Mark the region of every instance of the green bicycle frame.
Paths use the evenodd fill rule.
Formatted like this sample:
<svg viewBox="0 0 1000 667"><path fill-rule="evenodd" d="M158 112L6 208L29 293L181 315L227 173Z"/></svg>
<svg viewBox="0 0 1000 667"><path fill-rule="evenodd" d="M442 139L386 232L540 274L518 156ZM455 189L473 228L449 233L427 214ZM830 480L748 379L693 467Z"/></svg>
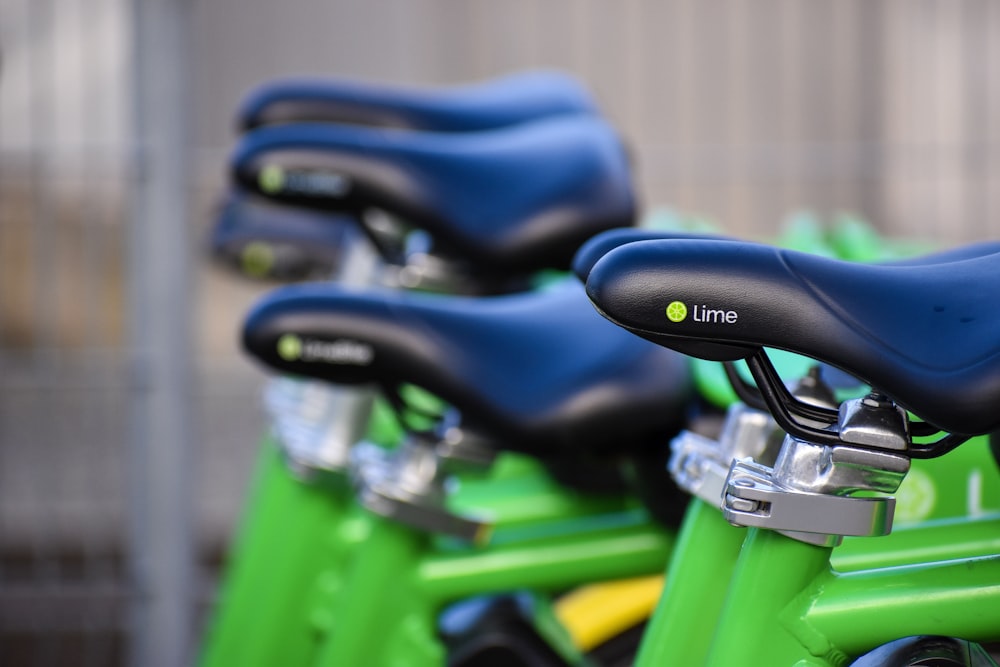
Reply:
<svg viewBox="0 0 1000 667"><path fill-rule="evenodd" d="M996 554L838 573L830 567L831 550L801 543L770 531L751 529L741 552L707 660L708 665L760 665L839 666L872 649L899 638L923 634L953 636L980 642L995 640L1000 633L1000 557Z"/></svg>
<svg viewBox="0 0 1000 667"><path fill-rule="evenodd" d="M211 616L198 664L206 666L298 664L315 643L315 628L324 624L331 613L325 602L340 583L348 555L367 537L368 524L361 519L346 483L338 488L307 482L292 476L273 438L264 439L244 515L226 569L219 597ZM456 493L449 496L449 506L455 511L487 509L497 537L508 541L529 540L552 529L545 524L576 519L575 529L588 530L587 516L601 522L637 504L622 496L595 496L573 492L553 481L541 465L527 457L503 454L486 477L464 476ZM362 283L378 270L362 237L353 240L339 282ZM397 442L402 432L376 400L367 438L380 443Z"/></svg>
<svg viewBox="0 0 1000 667"><path fill-rule="evenodd" d="M444 648L437 636L437 615L447 603L478 595L515 590L556 591L587 582L658 572L667 558L674 540L669 532L651 524L642 512L633 512L606 518L604 527L590 522L589 529L578 526L555 528L550 535L532 540L497 544L483 548L437 549L431 545L432 536L375 515L368 515L370 526L367 538L354 552L344 576L345 586L329 601L332 621L314 665L403 665L415 667L444 664Z"/></svg>
<svg viewBox="0 0 1000 667"><path fill-rule="evenodd" d="M350 575L345 576L353 552L371 538L371 520L356 504L346 482L339 487L302 481L290 474L277 444L268 440L263 446L248 510L237 539L199 663L205 667L231 665L267 665L286 662L304 665L317 640L317 628L326 628L337 615L331 601ZM533 549L556 549L575 536L599 534L613 539L612 530L641 524L644 530L660 533L630 499L619 496L593 496L574 492L556 483L534 462L515 457L497 463L497 474L483 478L464 478L448 503L457 512L488 509L494 526L492 541L474 562L491 557L503 567L526 561ZM636 561L626 561L619 577L661 570L669 549L667 544L660 552L652 569L630 570ZM593 537L587 548L599 548L599 539ZM496 554L517 554L513 560Z"/></svg>
<svg viewBox="0 0 1000 667"><path fill-rule="evenodd" d="M211 619L199 663L204 666L290 664L305 664L314 642L304 600L309 599L321 573L344 560L351 547L363 539L367 527L362 523L346 521L350 499L346 494L331 493L325 488L301 482L290 474L275 443L267 440L262 448L252 489L251 500L234 543L233 555L227 565L219 599Z"/></svg>
<svg viewBox="0 0 1000 667"><path fill-rule="evenodd" d="M204 666L295 664L443 664L443 650L435 632L436 612L446 603L463 597L516 588L555 590L571 585L662 570L674 545L672 535L641 520L629 519L620 500L596 499L567 492L530 464L501 479L465 479L451 505L454 509L489 507L498 526L496 542L483 549L449 549L414 530L366 514L338 490L293 479L272 442L263 448L253 500L244 521L215 621L200 662ZM745 531L727 525L718 510L693 500L668 567L666 590L647 630L637 664L700 664L721 651L711 645L716 622L731 623L726 595L737 596L747 574L736 566ZM876 540L849 541L833 552L834 562L854 573L950 557L971 560L998 550L977 522L962 521L953 525L926 525ZM927 469L938 499L929 511L923 503L911 514L914 521L1000 506L990 494L1000 488L979 478L979 501L971 501L973 472L986 457L977 453L950 473L934 464ZM787 547L786 564L809 571L792 576L800 587L830 573L828 553L821 558L809 550L816 567L804 568L803 552ZM954 488L960 475L971 499L957 505L944 490ZM973 452L971 442L949 456ZM784 593L766 592L778 606ZM756 551L749 538L742 553Z"/></svg>
<svg viewBox="0 0 1000 667"><path fill-rule="evenodd" d="M695 499L686 514L667 574L663 596L646 629L635 665L641 667L668 664L703 665L845 665L850 659L895 639L920 634L944 634L981 642L1000 638L1000 512L973 519L961 517L911 525L882 538L849 538L836 550L811 546L766 530L736 528L726 523L719 510Z"/></svg>

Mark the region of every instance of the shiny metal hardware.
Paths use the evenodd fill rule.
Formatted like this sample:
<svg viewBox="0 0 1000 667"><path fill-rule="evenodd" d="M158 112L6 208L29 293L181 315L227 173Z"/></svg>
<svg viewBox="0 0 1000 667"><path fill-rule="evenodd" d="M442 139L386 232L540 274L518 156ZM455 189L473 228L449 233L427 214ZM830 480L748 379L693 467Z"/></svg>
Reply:
<svg viewBox="0 0 1000 667"><path fill-rule="evenodd" d="M754 409L742 403L734 403L729 409L718 441L687 431L681 433L671 443L672 453L668 468L677 484L686 491L713 505L721 505L726 481L733 461L746 458L767 465L773 464L781 449L784 435L768 413ZM814 367L809 374L800 380L792 392L799 400L818 406L831 407L836 405L833 393L821 379L818 368Z"/></svg>
<svg viewBox="0 0 1000 667"><path fill-rule="evenodd" d="M363 435L367 426L374 400L374 392L367 388L337 386L317 381L279 377L269 381L264 392L264 407L270 419L272 431L285 456L289 469L299 478L310 481L322 476L346 477L350 449ZM382 280L383 262L369 240L360 229L348 228L342 249L342 259L333 277L342 285L361 286L378 284Z"/></svg>
<svg viewBox="0 0 1000 667"><path fill-rule="evenodd" d="M844 446L826 446L809 443L787 436L773 468L773 479L778 486L808 493L844 496L859 491L872 491L891 494L898 488L910 466L910 459L897 453Z"/></svg>
<svg viewBox="0 0 1000 667"><path fill-rule="evenodd" d="M837 546L844 535L873 536L889 534L896 500L891 497L861 498L819 494L780 487L774 481L771 469L748 460L734 462L727 482L723 508L725 518L735 525L764 528L775 530L800 541L823 546Z"/></svg>
<svg viewBox="0 0 1000 667"><path fill-rule="evenodd" d="M821 407L835 408L838 404L834 391L822 378L822 373L820 365L812 365L806 375L799 380L792 392L793 397L806 404ZM822 428L829 425L813 420L802 419L804 423L818 428Z"/></svg>
<svg viewBox="0 0 1000 667"><path fill-rule="evenodd" d="M875 536L889 534L896 500L890 496L858 497L850 495L862 491L890 494L896 491L909 469L910 460L905 451L909 442L909 427L905 412L883 396L871 394L865 398L848 401L841 405L835 427L842 444L836 445L810 443L796 437L786 436L772 467L744 458L733 462L725 483L723 510L726 519L736 525L772 529L804 542L825 546L835 546L846 536Z"/></svg>
<svg viewBox="0 0 1000 667"><path fill-rule="evenodd" d="M284 378L271 380L265 389L264 404L272 424L272 431L287 460L290 469L302 479L312 479L318 473L332 473L343 475L348 469L350 449L362 434L369 418L373 397L370 391L336 387L319 382Z"/></svg>
<svg viewBox="0 0 1000 667"><path fill-rule="evenodd" d="M840 407L839 422L839 435L842 442L883 449L903 451L909 446L909 424L906 411L879 394L871 394L865 398L846 401Z"/></svg>
<svg viewBox="0 0 1000 667"><path fill-rule="evenodd" d="M479 544L488 538L492 524L484 518L458 515L446 507L447 487L449 476L445 469L448 463L437 451L433 441L417 436L409 439L393 452L369 443L360 443L351 451L351 471L357 490L357 497L361 505L376 514L434 534L446 534Z"/></svg>
<svg viewBox="0 0 1000 667"><path fill-rule="evenodd" d="M399 218L385 211L378 209L367 209L362 216L362 225L387 263L392 264L400 261L404 255L410 228L406 223Z"/></svg>
<svg viewBox="0 0 1000 667"><path fill-rule="evenodd" d="M467 288L463 277L468 271L468 266L461 261L449 260L433 254L431 237L424 230L406 230L405 235L394 239L394 243L399 247L397 264L387 265L383 283L389 287L405 289L418 289L427 291L457 294L463 293Z"/></svg>
<svg viewBox="0 0 1000 667"><path fill-rule="evenodd" d="M723 512L727 520L737 525L772 529L804 542L826 546L838 545L843 536L876 536L889 534L896 500L890 496L870 497L854 497L847 495L862 490L890 493L896 490L909 468L910 460L903 454L844 446L832 447L808 443L788 436L773 468L745 459L734 462L726 482Z"/></svg>
<svg viewBox="0 0 1000 667"><path fill-rule="evenodd" d="M668 463L668 469L676 484L684 491L712 505L718 505L721 501L726 477L728 473L728 462L723 460L719 442L693 432L683 431L671 441L672 454Z"/></svg>
<svg viewBox="0 0 1000 667"><path fill-rule="evenodd" d="M668 468L674 480L682 489L712 505L719 505L722 501L723 493L731 462L737 458L752 458L758 460L773 459L776 449L773 445L776 433L780 444L780 432L768 414L751 408L741 403L736 403L729 408L719 441L688 431L681 432L671 443L672 454L668 464Z"/></svg>
<svg viewBox="0 0 1000 667"><path fill-rule="evenodd" d="M490 441L479 437L458 425L446 425L440 429L440 435L434 444L434 448L437 455L448 462L448 471L463 470L486 470L491 466L497 457L498 449L490 444Z"/></svg>

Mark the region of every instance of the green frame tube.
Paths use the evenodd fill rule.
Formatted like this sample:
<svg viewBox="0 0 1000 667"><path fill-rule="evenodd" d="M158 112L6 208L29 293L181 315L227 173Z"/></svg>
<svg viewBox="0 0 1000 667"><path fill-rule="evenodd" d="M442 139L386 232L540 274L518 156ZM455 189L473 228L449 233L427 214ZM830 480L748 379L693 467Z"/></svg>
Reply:
<svg viewBox="0 0 1000 667"><path fill-rule="evenodd" d="M313 664L323 667L338 665L376 665L418 667L444 664L444 648L437 636L436 618L442 607L449 602L481 594L523 589L558 590L582 583L661 571L673 545L671 533L646 521L600 528L589 532L573 532L523 544L514 543L483 548L439 552L431 549L430 536L380 517L372 516L369 538L355 550L342 590L333 602L333 624Z"/></svg>
<svg viewBox="0 0 1000 667"><path fill-rule="evenodd" d="M851 657L898 638L922 634L952 636L979 642L994 642L1000 635L1000 555L985 556L840 574L830 571L819 577L805 593L794 601L784 615L785 621L796 635L824 636L831 646Z"/></svg>
<svg viewBox="0 0 1000 667"><path fill-rule="evenodd" d="M352 631L365 617L356 600L379 600L379 622L391 635L393 614L411 630L392 653L415 661L418 654L428 656L428 664L441 664L434 615L444 603L466 596L519 588L543 590L661 570L673 544L672 534L650 522L645 512L628 508L623 498L588 498L559 487L530 465L513 477L500 478L494 488L501 525L492 544L482 549L463 548L447 542L434 547L434 538L368 513L357 506L347 490L300 480L290 474L278 445L267 438L262 446L247 508L198 662L205 667L238 665L308 664L333 658L324 657L331 646L353 655L371 653L372 637ZM346 633L362 643L342 646L324 640L342 624L347 623ZM399 580L398 572L407 572L405 586L391 594L379 588L388 581ZM474 496L477 504L489 500L489 494L480 486ZM459 495L454 504L461 506L469 497Z"/></svg>
<svg viewBox="0 0 1000 667"><path fill-rule="evenodd" d="M351 488L300 480L290 473L278 444L266 437L261 447L247 506L226 567L219 597L211 613L197 663L205 667L240 665L306 664L317 649L320 639L337 621L336 601L351 577L348 567L352 552L369 536L370 517L356 505ZM493 476L465 480L448 502L458 511L487 508L497 525L492 542L499 546L521 543L525 549L506 547L484 552L473 562L485 570L507 567L530 559L530 549L553 548L557 536L559 548L564 550L574 534L589 536L601 529L615 530L639 522L649 522L644 512L630 509L636 503L622 496L586 496L556 484L538 464L512 462ZM622 540L608 540L608 549L620 548ZM608 568L625 576L633 573L626 569ZM589 547L599 549L598 541L588 538ZM617 557L609 550L608 559Z"/></svg>
<svg viewBox="0 0 1000 667"><path fill-rule="evenodd" d="M728 587L746 531L726 522L719 510L694 497L687 509L674 553L666 571L664 588L659 602L643 636L635 663L636 667L649 667L668 664L689 665L703 664L713 633L716 621L722 610Z"/></svg>
<svg viewBox="0 0 1000 667"><path fill-rule="evenodd" d="M741 550L706 662L710 665L765 665L774 666L795 664L802 651L800 641L779 623L779 616L790 600L798 596L816 576L828 570L831 549L803 544L772 531L750 528Z"/></svg>
<svg viewBox="0 0 1000 667"><path fill-rule="evenodd" d="M349 551L366 536L357 524L345 521L349 504L324 488L300 481L289 474L282 455L273 441L266 440L261 450L250 494L251 502L243 519L210 622L199 660L200 665L245 665L304 664L313 649L315 641L304 602L310 598L322 573L344 561Z"/></svg>
<svg viewBox="0 0 1000 667"><path fill-rule="evenodd" d="M587 532L575 532L532 543L501 545L497 547L453 553L429 553L416 564L415 575L421 589L430 600L438 604L475 595L528 588L540 591L555 591L590 582L661 572L675 541L670 531L646 521L607 527Z"/></svg>
<svg viewBox="0 0 1000 667"><path fill-rule="evenodd" d="M738 560L706 661L699 663L713 666L750 665L840 667L858 656L895 639L922 634L953 636L980 642L995 641L1000 635L1000 555L982 555L934 562L883 567L840 573L830 567L830 549L804 544L771 531L750 529Z"/></svg>
<svg viewBox="0 0 1000 667"><path fill-rule="evenodd" d="M843 544L832 551L832 564L838 572L848 572L913 564L979 557L1000 553L1000 511L977 517L956 517L907 526L897 530L886 536L875 538L846 538Z"/></svg>

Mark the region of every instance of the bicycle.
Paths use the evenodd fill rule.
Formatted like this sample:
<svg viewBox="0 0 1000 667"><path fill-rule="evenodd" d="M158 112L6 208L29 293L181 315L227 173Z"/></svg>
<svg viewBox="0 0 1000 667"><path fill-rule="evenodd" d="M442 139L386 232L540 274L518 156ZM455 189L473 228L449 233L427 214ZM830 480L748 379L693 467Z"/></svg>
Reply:
<svg viewBox="0 0 1000 667"><path fill-rule="evenodd" d="M304 606L310 606L314 607L318 606L329 609L335 607L335 605L332 601L326 600L310 605L304 605L301 598L294 600L294 608L302 614L301 608ZM517 552L522 555L518 558L525 558L534 551L538 551L529 546L527 548ZM494 502L502 498L503 494L502 493L498 494L495 492L488 495L490 500ZM368 582L364 585L370 588L372 584L372 578L361 577L360 580ZM531 505L538 496L532 496L532 500L529 500L526 504ZM483 588L476 589L475 587L467 590L473 592L477 591L482 592ZM540 581L534 581L533 585L543 587ZM329 627L329 621L324 621L326 622L319 624L325 627ZM631 234L649 234L646 232L631 232ZM613 235L622 235L626 232L617 232ZM351 595L343 599L353 599ZM281 626L283 630L287 630L287 626ZM252 647L252 639L247 648ZM397 537L397 542L404 538ZM391 528L383 530L396 530ZM332 562L337 562L335 557ZM326 553L329 558L329 550ZM565 510L563 510L564 516L565 519ZM348 613L346 610L341 613ZM662 235L662 231L657 233ZM351 546L355 546L353 542ZM412 562L409 566L413 566ZM337 616L337 614L333 614L333 616ZM550 583L549 586L554 585ZM482 506L481 502L479 506ZM409 534L408 532L403 534ZM412 540L412 534L410 538ZM474 562L477 559L473 559Z"/></svg>
<svg viewBox="0 0 1000 667"><path fill-rule="evenodd" d="M407 445L387 456L379 449L355 450L362 502L370 527L344 578L344 588L328 606L337 621L319 664L390 664L405 653L410 664L439 664L442 658L433 623L443 601L514 588L557 590L576 583L661 570L671 538L640 512L607 512L585 517L550 516L536 535L498 532L492 544L479 549L431 548L428 532L476 539L483 523L458 516L444 504L445 469L433 451L447 448L450 459L476 460L480 449L517 447L544 458L566 458L568 445L578 445L598 456L621 433L642 450L652 435L676 428L688 403L680 360L638 340L632 344L588 310L580 287L485 300L404 293L343 291L327 284L285 288L269 295L249 316L245 329L245 347L270 367L339 383L374 382L402 410L395 388L402 383L417 383L455 407L462 416L462 438L456 439L454 425L435 438L417 433ZM420 640L405 647L360 631L376 613L380 615L386 636L406 637L418 627ZM322 345L345 347L348 340L359 363L331 363ZM634 416L627 429L607 423L625 407ZM572 351L556 332L587 333ZM627 368L610 368L611 359L631 359ZM517 365L518 359L530 360L529 369ZM525 382L525 369L532 373L532 383Z"/></svg>
<svg viewBox="0 0 1000 667"><path fill-rule="evenodd" d="M984 537L995 531L996 517L912 529L903 541L924 546L916 558L899 552L888 563L870 560L840 574L830 567L833 548L842 535L872 536L890 532L893 503L891 496L915 458L931 458L948 453L970 437L995 430L989 377L996 375L995 362L969 366L970 355L981 359L994 348L987 334L993 318L977 309L988 298L969 287L996 279L995 255L960 252L966 258L927 264L883 266L849 264L745 243L693 241L646 241L614 249L595 264L588 277L588 293L603 315L641 336L692 355L719 361L746 359L761 394L748 390L734 374L735 386L769 410L788 434L772 467L744 460L731 465L721 504L727 520L749 527L742 548L717 562L715 574L732 572L727 584L708 586L699 599L707 609L699 621L713 630L688 635L668 605L654 617L660 644L684 650L692 664L847 664L897 664L905 656L931 657L935 651L965 652L964 664L992 664L972 642L996 641L998 628L997 545ZM780 383L764 348L782 348L834 365L881 391L843 403L839 411L808 405L794 399ZM740 539L697 500L679 537L677 554L689 553L690 526L714 520L719 540L733 545ZM663 313L671 303L692 304L690 317ZM685 597L671 586L675 557L663 600L677 601ZM925 635L963 638L954 640L900 638ZM942 432L947 434L930 443L921 441Z"/></svg>
<svg viewBox="0 0 1000 667"><path fill-rule="evenodd" d="M312 588L312 582L328 566L354 547L352 539L334 540L334 545L324 545L324 534L345 520L346 499L332 499L326 490L308 488L289 478L275 452L268 450L263 453L258 491L260 506L250 508L249 521L240 539L242 556L230 573L223 616L217 621L208 652L210 663L213 655L232 655L233 647L248 648L258 647L256 655L293 654L309 644L309 636L277 637L278 632L253 602L263 598L269 607L290 610L303 608L303 598ZM532 521L547 513L568 517L621 503L598 499L576 508L566 501L563 493L536 470L520 473L521 489L530 488L533 494L528 502L515 502L507 492L505 516L512 521ZM259 134L247 139L253 150L238 151L234 169L245 175L255 167L261 170L254 183L266 182L263 173L275 164L269 161L273 151L280 152L289 146L283 140L293 136L295 143L308 140L300 127L274 128L268 131L269 143L262 148ZM336 466L347 449L336 443L319 452L296 449L286 452L307 469L324 469L331 458ZM427 161L435 157L433 143L426 137L412 136L405 142L383 142L383 164L390 164L394 158L391 149L397 145L423 147L422 160ZM564 256L563 242L550 234L523 247L538 248L530 252L542 266L553 251L543 249L546 242ZM289 547L281 562L295 562L296 566L283 568L281 577L270 574L275 554L267 543L276 539ZM464 218L437 215L437 232L460 238ZM596 224L619 224L631 221L631 199L627 195L616 200L620 211ZM603 163L586 160L587 167L575 169L573 177L561 184L564 188L575 179L602 178ZM480 284L479 273L466 271L460 281L451 281L452 285L476 291L495 291L499 288L490 281L483 289L474 286ZM361 208L388 206L368 191L369 200L353 202L351 209L357 217L370 222L373 216ZM364 419L346 420L341 417L339 441L346 444L354 439L350 434L363 430ZM592 127L582 145L585 156L592 145L605 146L610 134L606 126L598 126L601 132L594 133ZM317 151L324 156L345 156L358 148L349 141L339 146L329 141ZM455 158L465 165L476 158L478 141L468 137L458 144L465 149ZM572 147L582 136L578 122L568 133L561 133L561 146ZM542 199L536 206L564 207L570 192L549 198L555 202ZM602 148L596 154L611 165L620 165L619 156ZM614 166L607 182L616 184L612 188L627 187ZM304 519L295 526L282 519L289 510ZM271 187L271 191L258 193L281 201L285 191ZM321 207L329 205L329 193L313 192ZM537 138L545 135L545 130L535 126L528 135ZM494 267L487 275L489 281L495 280L500 270ZM309 203L304 196L300 191L295 198L297 204ZM527 282L523 274L510 284L521 286ZM355 136L345 130L337 130L337 137L344 138ZM498 492L491 494L495 501L504 501L505 493ZM396 260L405 259L400 253L388 253ZM467 494L473 496L476 487L471 482ZM268 590L260 591L261 580L267 581ZM496 147L496 138L507 134L494 133L492 146ZM383 440L395 440L395 433L389 433ZM534 156L524 161L538 165ZM529 506L530 500L541 501L535 506ZM523 129L514 136L525 136ZM363 182L364 170L357 180ZM401 271L412 265L404 263ZM362 136L379 138L362 132ZM247 635L247 627L255 630ZM351 410L356 415L364 411ZM288 158L287 150L281 157Z"/></svg>
<svg viewBox="0 0 1000 667"><path fill-rule="evenodd" d="M300 320L308 313L310 317L298 322L299 332L308 319L321 331L323 339L336 340L335 346L344 341L370 341L374 335L371 331L389 328L389 333L380 335L377 340L398 354L402 354L395 348L403 346L393 332L399 330L399 318L407 321L406 315L410 316L409 326L419 331L429 330L434 333L435 344L440 345L439 337L449 341L457 335L432 320L430 324L422 318L413 319L412 306L414 296L382 295L378 302L369 294L358 294L346 295L330 288L313 286L290 291L286 290L273 295L261 308L262 313L256 313L247 324L248 331L253 331L253 341L247 345L269 365L287 372L295 370L299 361L296 354L285 352L290 359L281 354L281 339L288 334L303 338L299 333L288 333L294 328L286 320L297 313ZM374 593L381 584L388 567L384 561L371 554L367 557L358 556L358 561L376 568L376 574L370 574L364 569L346 576L347 591L338 596L341 606L328 602L326 606L339 610L331 616L340 617L357 614L357 618L366 618L358 609L350 606L360 600L371 601L371 614L377 609L382 609L382 613L389 613L379 605L384 604L384 599ZM380 530L393 537L386 537L384 542L375 539L363 548L365 554L369 548L380 554L395 553L398 560L395 564L395 569L408 572L419 579L410 569L415 567L418 574L421 570L422 556L414 555L413 540L426 540L426 536L416 534L412 531L387 524L381 524ZM408 368L392 370L402 377L420 381L425 387L436 389L436 393L442 393L466 408L465 412L475 412L469 406L477 403L465 394L487 391L483 389L472 389L472 382L467 377L465 390L442 389L441 376L447 371L448 363L439 359L432 363L424 359L419 365L411 361ZM344 643L334 640L331 646L337 647L336 660L331 659L332 664L342 661L359 660L363 656L373 660L378 653L361 631L364 624L348 626L349 630L342 630L342 636L358 637L356 644L348 644L349 648L344 648ZM352 365L323 364L321 354L319 360L314 359L306 366L310 375L321 377L329 381L343 382L347 379L358 380L351 374L360 372ZM415 303L419 304L433 312L440 308L448 312L481 311L484 307L481 302L432 300L433 308L419 298ZM462 589L455 597L491 590L493 579L487 575L486 580ZM358 355L367 359L362 377L369 379L381 378L380 374L387 371L367 368L367 364L378 355L375 351ZM422 524L423 528L435 532L444 532L457 528L450 520ZM421 601L419 607L422 611L424 620L420 625L426 632L429 626L427 620L427 605L439 604L441 600L433 597L429 603L426 599ZM545 314L545 320L551 324L552 319L551 306L541 306L536 309ZM523 345L530 345L534 336L529 335L519 336L507 335L506 339L523 338ZM540 553L539 544L535 544L527 550L519 553L526 555ZM512 433L505 439L514 442L524 439L523 435ZM426 465L426 460L423 454L414 456L409 465L415 460L421 465ZM389 501L383 495L378 503L397 502L401 499L393 495ZM269 332L257 321L258 317L268 322L273 331ZM645 234L647 232L614 232L614 236ZM481 323L477 327L488 331L498 325ZM518 569L505 569L505 576L518 576ZM557 587L565 584L565 579L559 579L547 585ZM546 588L544 581L531 580L532 586ZM478 527L468 524L464 525L471 530L466 536L474 535ZM421 525L410 509L407 519ZM471 352L460 355L468 361L476 356ZM537 391L544 393L551 388L543 383ZM441 490L439 486L427 497L437 497ZM431 663L441 658L439 654L434 657L424 656ZM375 475L378 480L387 474L383 465L382 472ZM493 419L495 426L504 423L506 419ZM457 323L446 317L442 320L452 325ZM410 610L399 614L406 616L417 612ZM406 501L414 500L413 496L407 496ZM395 624L387 622L387 627L392 628ZM534 295L529 299L538 299L540 295ZM566 312L560 311L559 316L564 317ZM482 554L469 557L475 560ZM355 321L360 315L365 316L359 321ZM419 595L411 595L408 599L415 597L419 599ZM443 315L439 313L435 316L440 319ZM556 373L565 373L564 368ZM402 576L402 580L408 580L407 576ZM464 336L471 336L466 330ZM539 320L536 315L531 320ZM407 477L400 472L399 477ZM411 545L408 549L402 545ZM421 587L411 583L407 585Z"/></svg>

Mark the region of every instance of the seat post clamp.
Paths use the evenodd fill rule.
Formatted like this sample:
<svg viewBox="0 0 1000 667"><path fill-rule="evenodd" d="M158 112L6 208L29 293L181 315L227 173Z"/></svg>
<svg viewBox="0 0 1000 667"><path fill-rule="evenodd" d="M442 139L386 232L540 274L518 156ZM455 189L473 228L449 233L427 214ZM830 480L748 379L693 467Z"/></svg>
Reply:
<svg viewBox="0 0 1000 667"><path fill-rule="evenodd" d="M395 450L389 451L371 443L360 443L351 451L351 471L359 503L373 513L430 533L448 535L476 543L483 543L488 539L492 525L486 518L460 515L450 510L446 505L448 475L442 458L433 442L415 435L408 439Z"/></svg>

